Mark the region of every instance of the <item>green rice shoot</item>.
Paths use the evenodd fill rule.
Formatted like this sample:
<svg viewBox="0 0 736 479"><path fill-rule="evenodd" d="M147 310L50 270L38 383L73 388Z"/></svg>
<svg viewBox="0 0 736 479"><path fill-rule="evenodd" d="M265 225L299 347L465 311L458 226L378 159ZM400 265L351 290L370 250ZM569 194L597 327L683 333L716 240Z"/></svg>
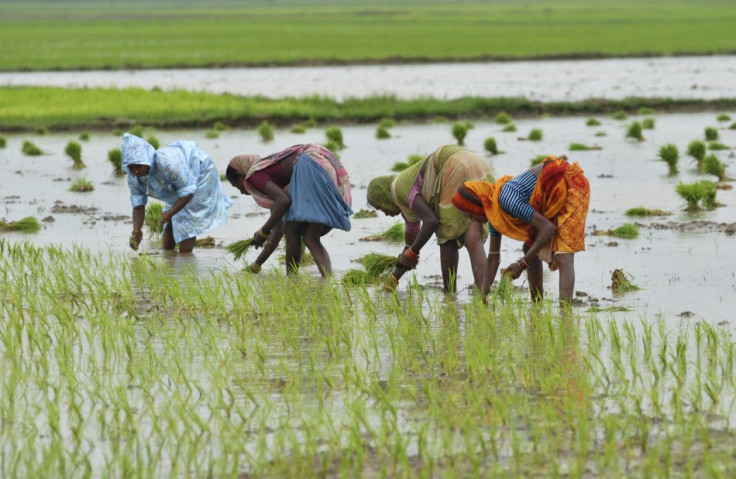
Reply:
<svg viewBox="0 0 736 479"><path fill-rule="evenodd" d="M676 145L670 143L660 147L658 155L660 160L663 161L668 165L670 174L675 174L679 171L677 166L679 158L679 152Z"/></svg>
<svg viewBox="0 0 736 479"><path fill-rule="evenodd" d="M247 252L254 242L254 238L248 238L248 239L236 241L226 246L226 251L233 255L234 260L237 261L244 257Z"/></svg>
<svg viewBox="0 0 736 479"><path fill-rule="evenodd" d="M635 207L627 210L625 213L628 216L638 217L657 216L667 216L673 213L658 209L649 209L642 207Z"/></svg>
<svg viewBox="0 0 736 479"><path fill-rule="evenodd" d="M162 234L164 226L161 215L162 216L164 205L161 201L149 201L145 209L145 214L144 223L149 232L149 237L154 237Z"/></svg>
<svg viewBox="0 0 736 479"><path fill-rule="evenodd" d="M6 222L0 219L0 231L5 232L27 232L25 233L38 232L41 226L39 222L35 217L29 216L16 221Z"/></svg>
<svg viewBox="0 0 736 479"><path fill-rule="evenodd" d="M405 230L404 226L401 222L397 222L384 232L379 234L374 235L370 235L361 239L361 241L387 241L396 243L404 241Z"/></svg>
<svg viewBox="0 0 736 479"><path fill-rule="evenodd" d="M79 178L70 186L69 191L81 193L86 192L90 192L94 190L94 186L93 183L85 178Z"/></svg>
<svg viewBox="0 0 736 479"><path fill-rule="evenodd" d="M381 278L386 276L393 271L397 264L397 260L396 256L393 256L372 252L362 257L361 257L359 261L363 266L369 275L374 278Z"/></svg>

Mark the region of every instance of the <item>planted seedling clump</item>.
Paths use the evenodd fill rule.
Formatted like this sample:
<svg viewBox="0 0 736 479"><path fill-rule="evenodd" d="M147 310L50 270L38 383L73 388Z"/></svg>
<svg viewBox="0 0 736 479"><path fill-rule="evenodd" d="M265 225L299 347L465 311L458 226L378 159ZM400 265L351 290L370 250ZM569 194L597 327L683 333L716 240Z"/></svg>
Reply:
<svg viewBox="0 0 736 479"><path fill-rule="evenodd" d="M257 130L259 135L264 142L268 142L274 140L274 128L268 121L264 121L258 126Z"/></svg>
<svg viewBox="0 0 736 479"><path fill-rule="evenodd" d="M75 192L90 192L94 190L93 183L85 178L79 178L72 184L69 190Z"/></svg>
<svg viewBox="0 0 736 479"><path fill-rule="evenodd" d="M81 169L85 168L85 164L82 160L82 149L81 144L75 141L70 141L66 146L65 151L66 155L70 157L73 161L73 169Z"/></svg>
<svg viewBox="0 0 736 479"><path fill-rule="evenodd" d="M325 130L325 134L328 140L328 144L331 142L335 144L339 150L346 148L344 143L342 130L338 126L333 126Z"/></svg>
<svg viewBox="0 0 736 479"><path fill-rule="evenodd" d="M642 126L638 121L634 121L628 126L626 134L626 138L632 138L638 141L644 141L644 138L642 134Z"/></svg>
<svg viewBox="0 0 736 479"><path fill-rule="evenodd" d="M716 201L715 199L717 190L716 186L712 181L702 180L691 183L685 183L681 182L677 184L676 189L677 194L681 196L687 203L686 210L692 212L699 211L716 207Z"/></svg>
<svg viewBox="0 0 736 479"><path fill-rule="evenodd" d="M494 123L498 124L505 125L511 124L512 120L510 116L506 113L506 112L502 111L496 115L494 119Z"/></svg>
<svg viewBox="0 0 736 479"><path fill-rule="evenodd" d="M378 126L376 132L375 137L378 139L386 139L391 138L391 134L388 129L382 126Z"/></svg>
<svg viewBox="0 0 736 479"><path fill-rule="evenodd" d="M368 237L361 238L361 241L378 241L401 242L404 240L404 226L401 222L397 222L384 232L379 234L367 236Z"/></svg>
<svg viewBox="0 0 736 479"><path fill-rule="evenodd" d="M464 145L464 140L467 135L468 127L466 123L462 122L455 122L452 127L452 134L456 140L458 145Z"/></svg>
<svg viewBox="0 0 736 479"><path fill-rule="evenodd" d="M676 145L672 144L667 144L660 147L659 152L659 159L664 162L668 165L670 174L676 174L678 170L677 166L679 158L679 153Z"/></svg>
<svg viewBox="0 0 736 479"><path fill-rule="evenodd" d="M27 140L22 143L22 151L25 155L30 156L38 156L43 154L42 150L35 145L35 144Z"/></svg>
<svg viewBox="0 0 736 479"><path fill-rule="evenodd" d="M15 231L18 232L38 232L40 229L40 224L38 220L34 217L29 216L16 221L6 222L0 219L0 231L5 232Z"/></svg>
<svg viewBox="0 0 736 479"><path fill-rule="evenodd" d="M117 175L123 175L124 173L122 166L122 154L120 148L115 148L108 151L108 160L113 166L114 173Z"/></svg>
<svg viewBox="0 0 736 479"><path fill-rule="evenodd" d="M528 136L528 140L533 141L541 141L543 137L543 133L541 129L532 129L529 134Z"/></svg>
<svg viewBox="0 0 736 479"><path fill-rule="evenodd" d="M162 234L164 225L163 226L162 216L164 204L158 201L151 201L146 205L144 223L149 231L149 237L157 236Z"/></svg>
<svg viewBox="0 0 736 479"><path fill-rule="evenodd" d="M495 138L491 137L488 137L484 142L484 147L487 152L493 155L494 155L498 154L498 150L497 145Z"/></svg>
<svg viewBox="0 0 736 479"><path fill-rule="evenodd" d="M706 127L704 131L706 141L715 141L719 139L719 135L717 129L712 127Z"/></svg>

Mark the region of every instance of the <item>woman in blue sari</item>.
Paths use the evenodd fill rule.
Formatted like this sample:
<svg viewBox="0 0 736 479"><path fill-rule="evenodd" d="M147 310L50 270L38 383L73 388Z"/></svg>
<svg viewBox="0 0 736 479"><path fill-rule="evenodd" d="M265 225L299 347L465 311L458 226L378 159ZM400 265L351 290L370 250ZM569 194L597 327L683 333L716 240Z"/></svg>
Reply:
<svg viewBox="0 0 736 479"><path fill-rule="evenodd" d="M191 253L197 237L227 222L227 212L233 201L224 194L219 175L211 158L192 141L177 141L158 150L139 137L125 133L122 139L122 167L128 174L128 183L133 211L133 228L130 244L136 250L142 239L142 229L148 197L159 199L166 204L161 218L165 224L163 234L163 249L172 250L178 243L180 253Z"/></svg>

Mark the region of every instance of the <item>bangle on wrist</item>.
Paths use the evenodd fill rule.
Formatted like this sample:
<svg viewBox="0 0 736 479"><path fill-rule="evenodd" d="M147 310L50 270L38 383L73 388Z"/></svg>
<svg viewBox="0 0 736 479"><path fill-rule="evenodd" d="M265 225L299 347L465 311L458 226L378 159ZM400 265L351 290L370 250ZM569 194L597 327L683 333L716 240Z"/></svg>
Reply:
<svg viewBox="0 0 736 479"><path fill-rule="evenodd" d="M420 259L419 258L419 253L414 252L414 251L410 245L404 252L404 254L407 258L408 259L412 261Z"/></svg>
<svg viewBox="0 0 736 479"><path fill-rule="evenodd" d="M140 229L133 229L132 232L133 235L137 234L141 234L142 232L142 230Z"/></svg>
<svg viewBox="0 0 736 479"><path fill-rule="evenodd" d="M260 228L258 231L258 235L262 237L263 239L267 239L269 238L269 234L265 233L263 230L263 228Z"/></svg>
<svg viewBox="0 0 736 479"><path fill-rule="evenodd" d="M520 267L523 271L524 270L528 268L528 265L523 257L516 261L516 263L517 263Z"/></svg>

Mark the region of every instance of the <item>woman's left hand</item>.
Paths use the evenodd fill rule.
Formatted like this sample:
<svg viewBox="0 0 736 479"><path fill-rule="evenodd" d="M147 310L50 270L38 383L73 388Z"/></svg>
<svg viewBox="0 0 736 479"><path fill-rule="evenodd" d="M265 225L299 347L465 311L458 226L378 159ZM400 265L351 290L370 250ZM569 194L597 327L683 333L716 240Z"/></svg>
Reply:
<svg viewBox="0 0 736 479"><path fill-rule="evenodd" d="M162 212L161 216L163 224L164 223L169 223L171 220L172 215L170 214L169 210L165 210L167 211Z"/></svg>
<svg viewBox="0 0 736 479"><path fill-rule="evenodd" d="M503 277L504 274L508 274L511 278L515 280L515 279L519 278L523 270L521 266L517 263L513 263L507 267L501 270L501 276Z"/></svg>

